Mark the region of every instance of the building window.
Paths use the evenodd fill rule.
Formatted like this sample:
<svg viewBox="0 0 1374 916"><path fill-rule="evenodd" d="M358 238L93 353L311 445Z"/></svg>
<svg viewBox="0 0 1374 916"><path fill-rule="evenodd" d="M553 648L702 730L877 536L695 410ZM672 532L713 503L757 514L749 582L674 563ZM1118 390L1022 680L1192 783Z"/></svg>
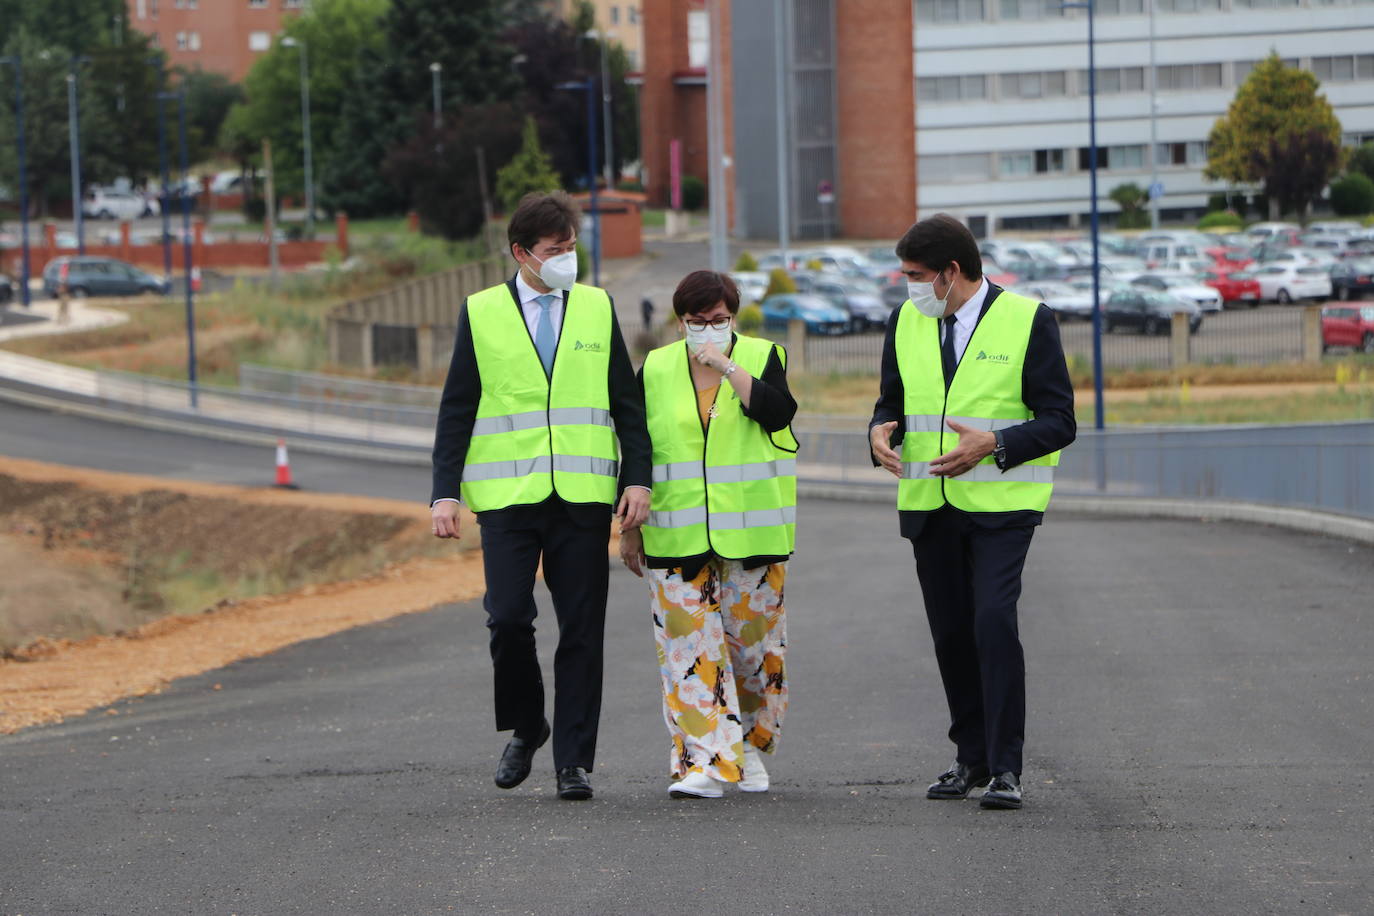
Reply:
<svg viewBox="0 0 1374 916"><path fill-rule="evenodd" d="M1339 82L1374 78L1374 55L1344 55L1331 57L1312 57L1312 72L1322 81Z"/></svg>
<svg viewBox="0 0 1374 916"><path fill-rule="evenodd" d="M619 25L620 21L620 9L618 5L611 5L609 14L610 24L615 25Z"/></svg>
<svg viewBox="0 0 1374 916"><path fill-rule="evenodd" d="M1161 90L1184 90L1218 88L1223 86L1223 65L1219 63L1213 64L1193 64L1162 66L1157 68L1157 87Z"/></svg>
<svg viewBox="0 0 1374 916"><path fill-rule="evenodd" d="M1235 85L1238 86L1245 81L1253 70L1261 61L1237 61L1233 64ZM1286 67L1298 67L1298 60L1295 58L1285 58L1281 60L1282 65Z"/></svg>
<svg viewBox="0 0 1374 916"><path fill-rule="evenodd" d="M1063 11L1060 0L1000 0L1000 18L1004 20L1032 20L1063 16Z"/></svg>
<svg viewBox="0 0 1374 916"><path fill-rule="evenodd" d="M1096 72L1096 84L1095 89L1098 94L1116 94L1145 91L1145 71L1143 67L1128 67L1126 68L1098 68ZM1078 94L1087 95L1089 88L1089 78L1088 71L1084 70L1078 73Z"/></svg>
<svg viewBox="0 0 1374 916"><path fill-rule="evenodd" d="M1002 74L1000 82L1000 97L1006 99L1023 99L1061 97L1066 94L1066 73L1062 71Z"/></svg>
<svg viewBox="0 0 1374 916"><path fill-rule="evenodd" d="M1067 171L1064 149L1039 149L1041 150L1006 152L999 154L1000 172L1002 177L1017 177L1035 174L1047 174Z"/></svg>
<svg viewBox="0 0 1374 916"><path fill-rule="evenodd" d="M1063 149L1045 149L1035 151L1035 170L1037 174L1044 174L1056 172L1062 172L1066 170L1066 161Z"/></svg>
<svg viewBox="0 0 1374 916"><path fill-rule="evenodd" d="M1034 166L1034 154L1028 150L1023 152L1004 152L999 155L999 172L1002 177L1018 177L1031 174Z"/></svg>
<svg viewBox="0 0 1374 916"><path fill-rule="evenodd" d="M1233 0L1233 7L1238 8L1264 9L1296 7L1300 5L1301 0Z"/></svg>
<svg viewBox="0 0 1374 916"><path fill-rule="evenodd" d="M1094 10L1097 15L1133 15L1144 14L1144 0L1098 0Z"/></svg>
<svg viewBox="0 0 1374 916"><path fill-rule="evenodd" d="M159 0L150 0L150 8L151 18L157 19L159 15Z"/></svg>
<svg viewBox="0 0 1374 916"><path fill-rule="evenodd" d="M266 9L268 5L268 0L248 0L248 7L251 9Z"/></svg>
<svg viewBox="0 0 1374 916"><path fill-rule="evenodd" d="M637 8L633 6L627 6L626 11L628 23L631 25L637 25L639 21L639 13Z"/></svg>
<svg viewBox="0 0 1374 916"><path fill-rule="evenodd" d="M1146 146L1142 144L1097 147L1097 164L1099 169L1118 170L1143 169L1145 161ZM1078 151L1079 169L1085 172L1091 168L1090 147L1080 147Z"/></svg>
<svg viewBox="0 0 1374 916"><path fill-rule="evenodd" d="M201 51L201 39L198 31L193 31L189 33L188 38L189 50L194 51Z"/></svg>
<svg viewBox="0 0 1374 916"><path fill-rule="evenodd" d="M270 49L271 45L271 33L264 31L254 31L249 34L248 38L249 50L256 52L266 51Z"/></svg>
<svg viewBox="0 0 1374 916"><path fill-rule="evenodd" d="M147 4L146 0L136 0L136 15L138 19L147 19Z"/></svg>
<svg viewBox="0 0 1374 916"><path fill-rule="evenodd" d="M306 0L283 0L283 7L289 9L295 9L304 8Z"/></svg>
<svg viewBox="0 0 1374 916"><path fill-rule="evenodd" d="M1156 150L1156 163L1160 166L1188 166L1199 167L1206 164L1207 157L1207 145L1205 141L1190 141L1158 144Z"/></svg>
<svg viewBox="0 0 1374 916"><path fill-rule="evenodd" d="M983 21L986 17L984 0L917 0L916 14L918 23L942 23L977 22Z"/></svg>
<svg viewBox="0 0 1374 916"><path fill-rule="evenodd" d="M989 179L992 175L992 157L990 153L963 153L920 156L917 163L918 175L921 180L934 182L981 181Z"/></svg>
<svg viewBox="0 0 1374 916"><path fill-rule="evenodd" d="M178 51L187 51L188 43L187 33L183 31L178 31L175 36L175 46Z"/></svg>
<svg viewBox="0 0 1374 916"><path fill-rule="evenodd" d="M688 31L688 66L694 68L704 68L708 66L710 53L710 36L708 12L704 10L689 10L687 19Z"/></svg>
<svg viewBox="0 0 1374 916"><path fill-rule="evenodd" d="M966 100L985 99L987 79L984 75L972 75L932 77L924 77L917 80L917 101L928 102L942 102Z"/></svg>
<svg viewBox="0 0 1374 916"><path fill-rule="evenodd" d="M1220 0L1155 0L1158 10L1162 12L1188 13L1220 10Z"/></svg>

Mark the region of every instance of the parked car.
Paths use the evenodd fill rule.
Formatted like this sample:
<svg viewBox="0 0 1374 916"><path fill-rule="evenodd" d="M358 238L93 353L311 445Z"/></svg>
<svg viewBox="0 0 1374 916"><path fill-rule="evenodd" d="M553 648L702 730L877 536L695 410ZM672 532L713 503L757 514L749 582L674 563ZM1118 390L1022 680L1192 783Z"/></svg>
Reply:
<svg viewBox="0 0 1374 916"><path fill-rule="evenodd" d="M880 292L884 305L890 309L899 308L909 297L908 285L904 282L885 285Z"/></svg>
<svg viewBox="0 0 1374 916"><path fill-rule="evenodd" d="M730 274L739 291L741 304L746 305L759 302L764 298L769 282L769 277L767 273L762 271L737 271Z"/></svg>
<svg viewBox="0 0 1374 916"><path fill-rule="evenodd" d="M846 333L850 325L849 315L824 298L805 294L779 294L766 298L762 304L764 328L768 330L786 330L791 320L800 320L804 322L808 334L837 335Z"/></svg>
<svg viewBox="0 0 1374 916"><path fill-rule="evenodd" d="M1261 222L1248 227L1245 234L1254 241L1270 241L1285 237L1294 239L1301 231L1301 227L1294 223L1280 222Z"/></svg>
<svg viewBox="0 0 1374 916"><path fill-rule="evenodd" d="M138 295L145 294L167 295L170 291L170 282L165 278L149 273L122 261L106 257L57 257L46 265L43 274L43 286L45 295L52 297L57 295L62 265L68 266L68 287L73 297Z"/></svg>
<svg viewBox="0 0 1374 916"><path fill-rule="evenodd" d="M885 327L891 309L884 305L878 289L871 284L860 281L847 280L839 281L826 279L816 282L810 291L814 295L824 297L850 316L850 329L855 332Z"/></svg>
<svg viewBox="0 0 1374 916"><path fill-rule="evenodd" d="M1253 308L1258 306L1261 298L1260 284L1251 272L1241 270L1225 271L1219 268L1198 273L1199 281L1217 291L1221 297L1224 306L1233 303L1246 304Z"/></svg>
<svg viewBox="0 0 1374 916"><path fill-rule="evenodd" d="M1093 286L1091 277L1076 277L1068 281L1040 283L1019 287L1016 291L1042 302L1054 311L1062 320L1071 319L1091 320L1093 307ZM1100 299L1106 299L1110 291L1110 285L1104 282L1100 291Z"/></svg>
<svg viewBox="0 0 1374 916"><path fill-rule="evenodd" d="M1333 295L1338 299L1344 301L1361 298L1367 293L1374 292L1374 260L1350 260L1339 263L1331 268L1330 275Z"/></svg>
<svg viewBox="0 0 1374 916"><path fill-rule="evenodd" d="M1356 221L1318 221L1309 224L1306 230L1307 234L1337 236L1344 236L1355 237L1363 227Z"/></svg>
<svg viewBox="0 0 1374 916"><path fill-rule="evenodd" d="M1287 304L1299 299L1323 300L1330 297L1332 290L1332 280L1327 268L1302 265L1292 262L1261 264L1254 272L1255 278L1259 281L1262 299Z"/></svg>
<svg viewBox="0 0 1374 916"><path fill-rule="evenodd" d="M1323 352L1332 347L1348 346L1369 353L1374 353L1374 306L1339 305L1322 308L1322 348Z"/></svg>
<svg viewBox="0 0 1374 916"><path fill-rule="evenodd" d="M1203 252L1198 246L1189 242L1173 241L1155 241L1146 243L1142 251L1142 256L1150 269L1161 269L1165 263L1185 259L1197 260L1204 257Z"/></svg>
<svg viewBox="0 0 1374 916"><path fill-rule="evenodd" d="M0 272L0 304L6 304L12 301L15 297L16 292L14 283L7 274Z"/></svg>
<svg viewBox="0 0 1374 916"><path fill-rule="evenodd" d="M1103 326L1107 333L1123 328L1134 328L1143 334L1164 335L1169 333L1173 314L1180 312L1187 313L1190 333L1197 333L1203 320L1202 312L1196 305L1162 292L1142 287L1127 286L1115 289L1108 298L1103 310Z"/></svg>
<svg viewBox="0 0 1374 916"><path fill-rule="evenodd" d="M96 187L89 190L83 199L82 211L85 216L97 219L112 219L122 221L135 220L145 215L156 215L161 212L155 199L146 200L143 196L132 190Z"/></svg>
<svg viewBox="0 0 1374 916"><path fill-rule="evenodd" d="M1169 294L1181 300L1195 304L1202 312L1220 312L1222 308L1222 297L1218 291L1204 284L1193 276L1158 273L1141 274L1131 281L1132 285L1140 286Z"/></svg>

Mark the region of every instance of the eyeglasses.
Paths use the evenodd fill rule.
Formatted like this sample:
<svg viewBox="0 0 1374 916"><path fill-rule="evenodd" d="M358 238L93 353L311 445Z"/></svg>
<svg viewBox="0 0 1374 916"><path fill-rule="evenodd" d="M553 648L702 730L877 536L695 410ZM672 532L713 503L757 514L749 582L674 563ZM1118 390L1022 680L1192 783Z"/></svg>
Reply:
<svg viewBox="0 0 1374 916"><path fill-rule="evenodd" d="M732 319L730 316L722 316L711 320L695 319L684 319L684 323L687 328L694 331L704 331L708 326L717 330L723 330L730 327Z"/></svg>

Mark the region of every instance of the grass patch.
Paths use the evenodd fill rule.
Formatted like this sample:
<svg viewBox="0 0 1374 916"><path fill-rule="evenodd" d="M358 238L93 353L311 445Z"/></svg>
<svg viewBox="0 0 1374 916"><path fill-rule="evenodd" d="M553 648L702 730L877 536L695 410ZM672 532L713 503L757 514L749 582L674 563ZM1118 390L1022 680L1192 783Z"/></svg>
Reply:
<svg viewBox="0 0 1374 916"><path fill-rule="evenodd" d="M642 226L646 228L664 228L666 225L666 210L662 209L649 208L645 208L641 211L642 219Z"/></svg>

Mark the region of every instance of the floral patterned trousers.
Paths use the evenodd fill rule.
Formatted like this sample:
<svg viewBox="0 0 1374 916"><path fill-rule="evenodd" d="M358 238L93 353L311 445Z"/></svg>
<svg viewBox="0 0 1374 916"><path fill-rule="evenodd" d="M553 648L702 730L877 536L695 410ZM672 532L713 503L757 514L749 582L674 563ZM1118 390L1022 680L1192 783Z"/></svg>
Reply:
<svg viewBox="0 0 1374 916"><path fill-rule="evenodd" d="M681 568L650 570L653 617L664 696L664 716L672 739L671 772L676 779L698 770L720 780L737 783L742 776L744 741L766 753L774 752L788 701L784 667L786 635L783 600L786 563L778 563L746 571L740 562L712 558L692 580L684 580Z"/></svg>

